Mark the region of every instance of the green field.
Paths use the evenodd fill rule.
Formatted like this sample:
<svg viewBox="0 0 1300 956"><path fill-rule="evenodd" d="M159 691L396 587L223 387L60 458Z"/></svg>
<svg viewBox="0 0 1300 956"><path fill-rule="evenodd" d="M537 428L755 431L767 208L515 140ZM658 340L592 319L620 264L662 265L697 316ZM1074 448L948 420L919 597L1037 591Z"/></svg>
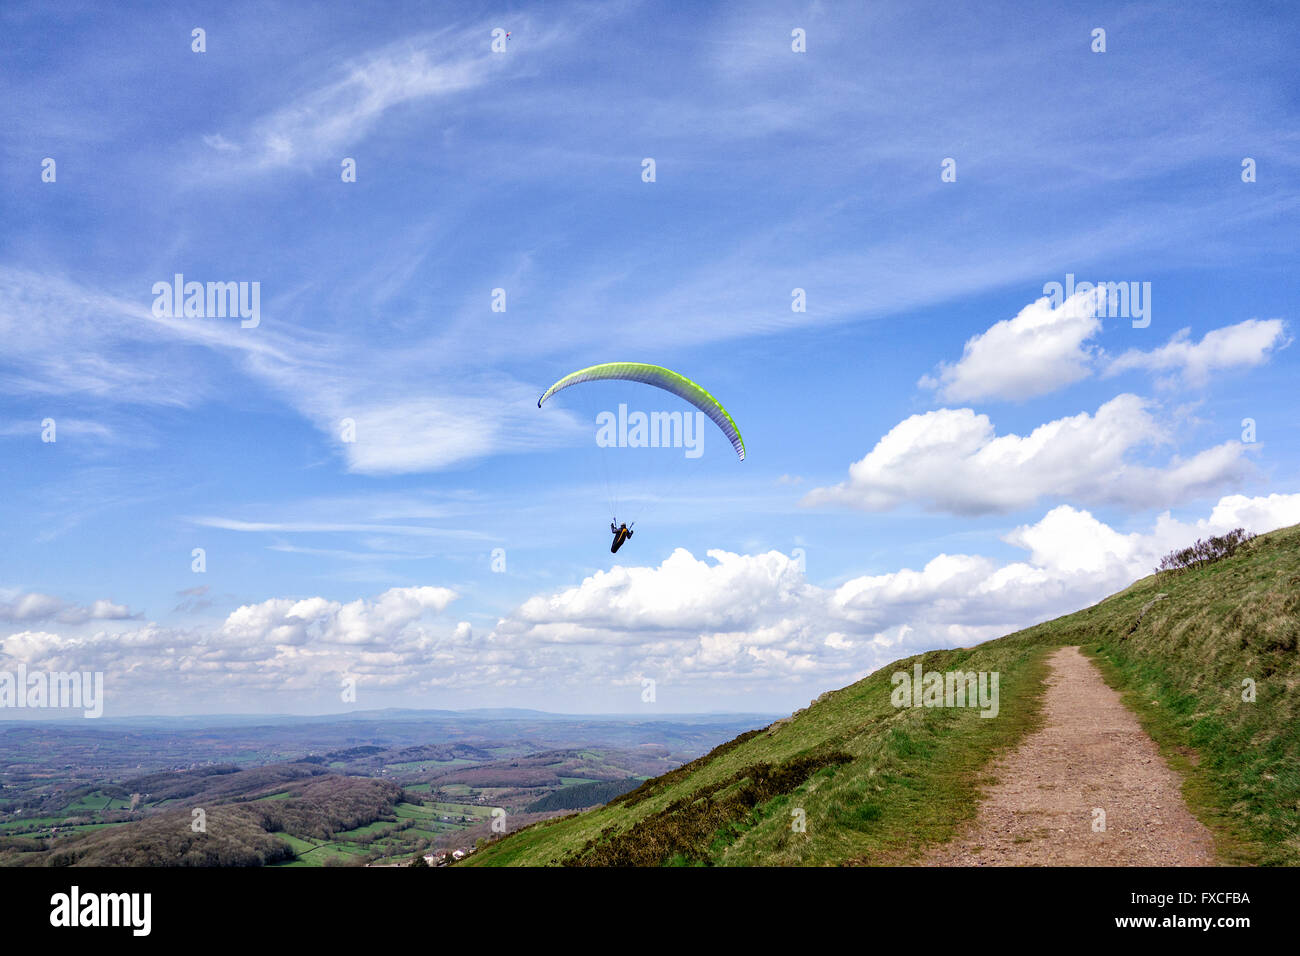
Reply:
<svg viewBox="0 0 1300 956"><path fill-rule="evenodd" d="M476 823L490 816L491 807L439 803L397 803L394 808L395 820L381 820L346 831L337 832L327 841L305 839L284 834L276 834L291 845L297 855L295 859L273 865L282 866L318 866L359 863L368 854L374 854L374 863L406 862L418 852L422 852L440 835L457 832L471 825L459 822L462 815L472 816ZM443 823L439 818L443 815L453 816L453 823ZM415 821L415 825L400 829L406 821Z"/></svg>
<svg viewBox="0 0 1300 956"><path fill-rule="evenodd" d="M74 814L79 811L101 811L113 809L130 809L130 799L113 798L106 796L100 790L84 795L68 805L67 810L68 814Z"/></svg>
<svg viewBox="0 0 1300 956"><path fill-rule="evenodd" d="M389 771L408 772L421 772L431 770L444 770L467 766L479 766L479 761L463 758L454 758L447 760L432 760L434 759L386 764L385 766Z"/></svg>

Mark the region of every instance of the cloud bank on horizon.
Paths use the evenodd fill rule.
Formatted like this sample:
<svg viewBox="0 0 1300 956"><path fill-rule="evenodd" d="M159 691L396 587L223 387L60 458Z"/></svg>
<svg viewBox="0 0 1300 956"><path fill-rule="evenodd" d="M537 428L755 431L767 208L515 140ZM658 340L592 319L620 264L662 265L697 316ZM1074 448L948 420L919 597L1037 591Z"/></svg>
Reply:
<svg viewBox="0 0 1300 956"><path fill-rule="evenodd" d="M331 4L311 29L250 5L210 14L198 52L188 25L162 5L79 17L47 32L37 6L7 8L5 30L23 39L1 84L8 235L0 246L0 522L0 669L103 670L109 713L341 711L339 685L354 682L357 707L523 706L555 711L785 710L920 649L974 644L1091 603L1146 574L1167 550L1240 525L1258 532L1300 522L1293 302L1300 287L1290 256L1300 195L1289 51L1272 40L1297 26L1288 10L1233 18L1210 4L1115 14L1103 54L1078 23L1047 10L920 13L906 3L857 10L726 5L666 22L652 4L570 5L488 18L468 5L385 18ZM707 447L701 472L611 561L584 425L570 414L538 415L537 394L567 370L617 358L677 367L723 399L747 438L743 466ZM257 321L202 310L222 283L258 285ZM204 287L193 314L159 310L153 289L179 275ZM658 686L654 708L640 700L643 679Z"/></svg>
<svg viewBox="0 0 1300 956"><path fill-rule="evenodd" d="M834 588L811 583L798 557L775 551L747 555L712 549L701 559L678 547L656 567L615 565L562 590L534 595L482 633L448 611L461 596L446 587L391 588L372 599L274 598L237 608L213 628L179 629L136 621L109 631L104 620L129 620L128 609L98 600L91 608L69 607L45 594L21 594L0 605L0 620L25 627L3 639L1 659L45 671L93 670L114 676L118 694L171 707L200 703L212 708L295 690L321 706L331 698L320 691L349 680L368 694L399 693L430 700L450 691L468 695L580 693L602 683L639 691L645 678L670 687L682 703L713 698L739 700L739 686L777 693L795 679L825 683L848 681L906 655L937 647L966 646L1000 636L1065 609L1086 606L1149 573L1161 555L1190 540L1242 527L1264 530L1300 523L1300 495L1227 496L1205 517L1189 524L1162 513L1147 532L1119 533L1087 512L1060 504L1035 524L1012 528L1003 539L1024 553L1020 560L1003 563L983 555L938 553L921 568L855 577Z"/></svg>

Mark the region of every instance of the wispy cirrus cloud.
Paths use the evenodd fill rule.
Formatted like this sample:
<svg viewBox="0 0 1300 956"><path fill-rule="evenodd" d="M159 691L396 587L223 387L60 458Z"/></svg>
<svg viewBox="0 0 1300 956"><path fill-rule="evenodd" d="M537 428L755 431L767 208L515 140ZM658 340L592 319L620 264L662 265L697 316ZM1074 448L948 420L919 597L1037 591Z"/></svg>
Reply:
<svg viewBox="0 0 1300 956"><path fill-rule="evenodd" d="M0 332L7 346L0 358L0 390L13 394L86 396L114 403L192 407L212 392L200 351L236 356L255 356L264 361L310 365L312 346L308 340L290 341L274 330L252 335L233 321L161 317L153 313L152 282L163 277L140 281L136 298L82 283L66 276L0 265Z"/></svg>
<svg viewBox="0 0 1300 956"><path fill-rule="evenodd" d="M230 129L206 134L201 138L208 149L222 158L200 157L197 162L211 175L225 176L295 167L309 168L325 160L340 161L343 151L359 146L387 116L391 116L399 107L424 101L440 103L447 109L463 112L469 94L520 70L508 56L492 51L490 44L496 20L414 34L365 52L340 65L333 65L322 82L241 128L232 122ZM583 23L540 23L532 15L515 13L510 18L515 31L527 35L527 51L535 56L560 42L572 42Z"/></svg>
<svg viewBox="0 0 1300 956"><path fill-rule="evenodd" d="M270 522L248 521L217 516L197 516L189 519L194 525L224 530L242 532L281 532L299 534L358 533L379 533L397 535L413 535L423 537L444 537L477 540L490 540L490 536L476 531L407 524L331 522Z"/></svg>

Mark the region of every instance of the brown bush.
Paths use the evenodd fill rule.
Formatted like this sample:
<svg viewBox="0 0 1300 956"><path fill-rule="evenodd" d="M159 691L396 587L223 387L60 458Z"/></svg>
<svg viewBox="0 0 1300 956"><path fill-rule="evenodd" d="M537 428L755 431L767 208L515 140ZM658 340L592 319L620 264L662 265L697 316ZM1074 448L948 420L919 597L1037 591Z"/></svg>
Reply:
<svg viewBox="0 0 1300 956"><path fill-rule="evenodd" d="M1179 572L1233 556L1241 546L1255 538L1254 534L1246 532L1244 528L1237 528L1222 536L1213 536L1205 540L1198 539L1194 544L1186 548L1175 550L1164 556L1155 571L1157 575L1166 572Z"/></svg>
<svg viewBox="0 0 1300 956"><path fill-rule="evenodd" d="M793 791L813 775L824 768L850 762L853 758L840 750L796 758L777 765L758 763L746 767L720 782L701 789L617 834L609 828L562 862L569 866L657 866L672 862L709 864L710 848L720 832L747 818L756 808L777 796Z"/></svg>

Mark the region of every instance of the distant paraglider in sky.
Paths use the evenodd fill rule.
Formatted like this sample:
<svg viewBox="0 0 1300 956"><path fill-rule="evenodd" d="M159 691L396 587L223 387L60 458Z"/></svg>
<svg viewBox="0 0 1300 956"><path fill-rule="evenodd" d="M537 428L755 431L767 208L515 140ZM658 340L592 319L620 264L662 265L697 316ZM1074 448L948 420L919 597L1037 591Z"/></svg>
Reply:
<svg viewBox="0 0 1300 956"><path fill-rule="evenodd" d="M628 362L615 362L591 366L568 374L549 387L538 400L539 408L560 391L579 385L596 382L620 382L651 386L684 400L713 422L726 438L740 461L745 459L745 446L736 422L718 400L699 384L672 370L656 365ZM620 524L615 516L610 529L615 538L610 551L615 552L632 536L631 524ZM626 407L620 404L619 421L620 429L625 426ZM604 416L612 426L614 414L608 410L597 416L598 424ZM675 415L681 421L681 412L655 413L650 417ZM685 455L687 459L698 457L698 447L693 455L689 450ZM615 510L616 495L611 492L611 511ZM649 444L659 448L658 433ZM604 450L607 443L598 439L596 443ZM685 422L685 434L690 435L689 422ZM602 469L608 472L608 465L602 459ZM696 434L695 438L698 442L703 437ZM645 447L633 442L633 447Z"/></svg>

